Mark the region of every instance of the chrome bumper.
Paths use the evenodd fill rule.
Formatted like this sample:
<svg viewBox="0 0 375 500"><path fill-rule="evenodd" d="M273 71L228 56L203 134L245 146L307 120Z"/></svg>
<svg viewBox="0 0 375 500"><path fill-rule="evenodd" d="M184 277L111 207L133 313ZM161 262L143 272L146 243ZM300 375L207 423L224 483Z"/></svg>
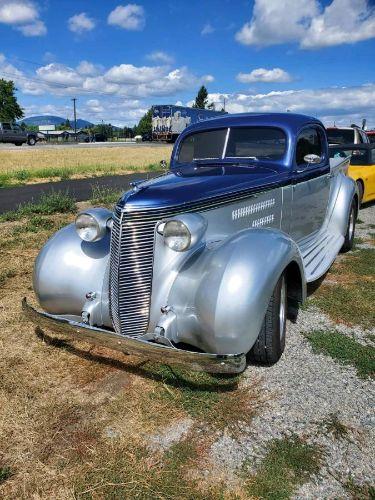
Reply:
<svg viewBox="0 0 375 500"><path fill-rule="evenodd" d="M25 297L22 301L22 308L26 316L39 327L48 329L58 334L68 335L75 340L85 341L132 355L140 356L147 359L169 365L183 365L192 370L214 373L241 373L246 368L246 359L245 354L231 354L221 355L187 351L154 343L138 338L126 337L111 331L68 320L61 317L38 311L28 304Z"/></svg>

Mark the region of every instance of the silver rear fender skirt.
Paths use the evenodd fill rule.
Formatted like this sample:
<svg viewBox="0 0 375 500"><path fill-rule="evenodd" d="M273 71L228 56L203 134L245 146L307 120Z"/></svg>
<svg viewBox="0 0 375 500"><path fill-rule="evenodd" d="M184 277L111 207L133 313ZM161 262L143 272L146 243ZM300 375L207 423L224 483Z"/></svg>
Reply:
<svg viewBox="0 0 375 500"><path fill-rule="evenodd" d="M139 356L147 359L169 365L182 365L191 370L198 371L205 371L211 373L242 373L246 367L246 354L217 354L188 351L151 342L140 337L136 338L120 335L110 330L94 327L58 316L38 311L28 304L25 297L22 301L22 308L26 317L41 328L47 329L56 334L61 334L70 339L83 341L120 351L127 354Z"/></svg>

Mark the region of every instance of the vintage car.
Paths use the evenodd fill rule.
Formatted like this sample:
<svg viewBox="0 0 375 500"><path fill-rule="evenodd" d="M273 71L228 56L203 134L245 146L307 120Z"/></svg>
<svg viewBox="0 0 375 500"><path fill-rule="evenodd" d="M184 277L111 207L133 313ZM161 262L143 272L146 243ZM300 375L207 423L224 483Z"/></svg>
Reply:
<svg viewBox="0 0 375 500"><path fill-rule="evenodd" d="M375 199L375 143L370 144L347 144L343 146L330 146L330 156L334 158L343 157L341 158L350 157L350 165L348 171L348 175L356 181L357 185L360 203L368 202Z"/></svg>
<svg viewBox="0 0 375 500"><path fill-rule="evenodd" d="M113 212L100 208L85 210L78 215L75 223L60 230L45 244L36 260L33 283L36 296L45 312L38 312L24 299L23 308L28 317L41 327L74 339L80 339L170 365L179 364L211 372L235 373L245 370L247 357L256 362L271 364L279 359L284 349L287 316L295 318L298 305L306 298L306 284L324 275L340 250L351 249L359 200L355 182L346 176L349 160L345 158L329 159L326 132L321 122L311 117L289 113L227 115L190 126L179 137L172 152L170 171L152 180L136 183L119 200Z"/></svg>

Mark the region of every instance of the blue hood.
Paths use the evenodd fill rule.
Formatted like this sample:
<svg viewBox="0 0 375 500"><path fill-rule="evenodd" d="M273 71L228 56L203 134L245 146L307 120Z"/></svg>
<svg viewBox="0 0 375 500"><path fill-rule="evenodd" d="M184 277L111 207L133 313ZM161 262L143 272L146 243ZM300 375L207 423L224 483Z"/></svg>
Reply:
<svg viewBox="0 0 375 500"><path fill-rule="evenodd" d="M185 167L180 170L176 170L141 184L134 189L124 194L120 201L121 206L126 205L131 210L153 209L171 207L187 204L244 191L257 191L277 186L286 183L290 173L283 171L276 171L274 166L270 167L257 165L245 167L241 166L217 166Z"/></svg>

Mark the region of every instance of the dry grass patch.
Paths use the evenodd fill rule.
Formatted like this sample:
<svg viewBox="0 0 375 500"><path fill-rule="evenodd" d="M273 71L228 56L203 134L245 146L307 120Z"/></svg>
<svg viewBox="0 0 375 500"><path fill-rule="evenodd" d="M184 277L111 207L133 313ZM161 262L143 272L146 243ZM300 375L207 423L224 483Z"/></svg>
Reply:
<svg viewBox="0 0 375 500"><path fill-rule="evenodd" d="M242 387L239 377L220 377L174 370L130 356L78 342L70 343L37 330L22 316L20 302L23 296L32 294L32 266L40 247L57 228L73 220L75 213L36 213L32 212L0 221L0 274L2 281L0 291L0 346L2 354L0 361L0 497L5 498L167 498L226 498L225 487L221 484L212 491L207 485L203 487L193 478L199 476L208 438L225 427L233 428L239 420L249 420L260 404L257 389ZM194 426L187 440L173 445L164 455L148 449L149 436L186 417L194 418ZM206 427L205 434L194 440L194 428Z"/></svg>
<svg viewBox="0 0 375 500"><path fill-rule="evenodd" d="M158 170L160 161L164 159L168 161L172 150L172 146L127 146L123 148L118 147L86 148L37 149L21 151L2 151L2 161L0 167L0 187L19 184L41 182L52 180L98 176L109 174L123 174L137 171L141 172Z"/></svg>

